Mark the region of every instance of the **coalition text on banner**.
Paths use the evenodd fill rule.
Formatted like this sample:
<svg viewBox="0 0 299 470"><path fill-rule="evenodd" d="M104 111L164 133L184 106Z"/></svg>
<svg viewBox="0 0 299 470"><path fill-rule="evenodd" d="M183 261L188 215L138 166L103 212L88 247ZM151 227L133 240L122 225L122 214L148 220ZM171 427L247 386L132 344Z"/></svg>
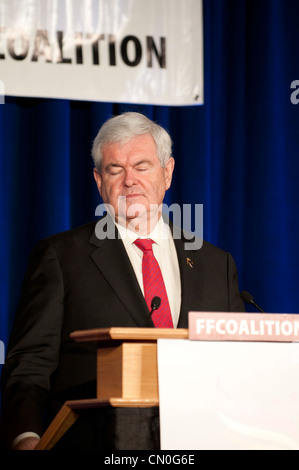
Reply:
<svg viewBox="0 0 299 470"><path fill-rule="evenodd" d="M89 59L92 65L101 65L101 48L106 47L107 51L106 60L108 66L116 66L119 59L128 66L133 67L137 66L141 61L143 53L145 54L147 67L153 67L154 60L157 60L157 64L162 68L166 68L166 37L159 38L159 45L156 44L155 39L151 36L146 36L143 41L137 37L132 35L126 36L118 41L114 34L103 35L105 34L87 34L84 38L82 32L75 32L74 36L74 40L68 48L64 48L65 40L63 31L56 31L56 47L52 49L47 30L37 30L33 39L33 51L29 60L36 62L42 58L48 63L55 63L82 64ZM15 32L8 31L7 35L4 27L0 31L7 41L6 47L9 57L18 61L22 61L28 58L30 48L30 38L20 30ZM85 43L90 45L90 53L84 54L83 47ZM64 49L69 49L73 47L73 52L70 57L66 56ZM0 52L0 60L5 60L7 57L4 52ZM119 56L116 47L119 46Z"/></svg>
<svg viewBox="0 0 299 470"><path fill-rule="evenodd" d="M253 341L290 342L299 341L299 319L297 315L285 314L264 314L238 313L202 312L189 312L189 339L194 340L225 341Z"/></svg>

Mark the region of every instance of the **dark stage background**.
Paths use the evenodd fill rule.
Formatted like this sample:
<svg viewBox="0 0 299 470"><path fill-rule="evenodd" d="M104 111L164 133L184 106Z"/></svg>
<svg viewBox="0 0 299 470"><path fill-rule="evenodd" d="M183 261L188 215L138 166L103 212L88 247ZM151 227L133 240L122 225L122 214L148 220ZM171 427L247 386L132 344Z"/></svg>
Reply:
<svg viewBox="0 0 299 470"><path fill-rule="evenodd" d="M166 203L204 204L204 238L233 254L238 268L240 288L252 292L257 302L268 312L299 313L299 231L298 218L299 196L298 186L299 166L299 106L291 103L291 82L299 79L299 2L290 0L205 0L204 5L204 58L205 102L204 106L184 107L166 107L7 97L4 105L0 105L0 203L1 219L0 262L1 268L0 293L0 340L7 344L29 253L39 239L87 222L95 217L95 208L100 202L92 174L91 144L101 124L112 115L128 110L134 110L142 112L166 127L173 138L176 164L173 185L167 196Z"/></svg>

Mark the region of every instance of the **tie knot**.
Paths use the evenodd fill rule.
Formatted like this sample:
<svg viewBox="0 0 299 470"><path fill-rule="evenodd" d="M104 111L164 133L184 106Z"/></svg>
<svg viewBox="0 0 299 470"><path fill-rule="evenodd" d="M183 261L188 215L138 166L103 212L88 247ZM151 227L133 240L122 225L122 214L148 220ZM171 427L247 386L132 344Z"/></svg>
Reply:
<svg viewBox="0 0 299 470"><path fill-rule="evenodd" d="M152 244L154 243L153 240L149 239L138 239L133 243L144 252L147 251L152 251Z"/></svg>

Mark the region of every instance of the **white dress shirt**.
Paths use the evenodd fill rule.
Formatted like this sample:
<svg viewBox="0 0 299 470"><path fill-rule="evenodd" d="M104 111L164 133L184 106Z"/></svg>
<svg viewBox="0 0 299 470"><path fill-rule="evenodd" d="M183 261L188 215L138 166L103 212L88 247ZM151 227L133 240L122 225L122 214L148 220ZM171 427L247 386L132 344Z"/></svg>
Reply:
<svg viewBox="0 0 299 470"><path fill-rule="evenodd" d="M146 236L141 236L135 232L127 229L119 224L116 224L121 238L123 242L139 283L141 289L144 294L142 271L142 262L143 252L133 242L139 238L146 238L154 241L153 248L153 252L159 264L162 273L171 311L174 327L177 327L181 304L181 284L179 267L177 255L172 235L169 226L163 220L161 216L152 232Z"/></svg>

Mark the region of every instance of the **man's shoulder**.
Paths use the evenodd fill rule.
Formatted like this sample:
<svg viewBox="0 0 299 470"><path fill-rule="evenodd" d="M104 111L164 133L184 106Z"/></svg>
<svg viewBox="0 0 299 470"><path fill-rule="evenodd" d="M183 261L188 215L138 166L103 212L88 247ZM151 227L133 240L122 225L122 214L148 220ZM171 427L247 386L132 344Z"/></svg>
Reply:
<svg viewBox="0 0 299 470"><path fill-rule="evenodd" d="M65 243L69 243L82 240L82 241L86 241L93 235L97 221L92 221L85 224L75 227L69 229L52 235L51 235L43 240L50 244Z"/></svg>
<svg viewBox="0 0 299 470"><path fill-rule="evenodd" d="M174 239L179 239L181 245L183 245L185 251L196 252L202 256L206 255L210 256L221 257L227 257L228 253L223 249L208 241L196 235L196 234L177 227L177 228L173 230L173 235Z"/></svg>
<svg viewBox="0 0 299 470"><path fill-rule="evenodd" d="M227 256L227 251L226 251L218 246L217 246L214 244L205 240L203 240L203 247L204 251L210 254L215 254L215 256Z"/></svg>
<svg viewBox="0 0 299 470"><path fill-rule="evenodd" d="M46 252L52 252L53 250L57 253L66 254L66 255L71 251L78 250L78 252L82 250L82 247L86 247L89 246L89 241L95 232L96 221L92 221L82 225L63 231L57 233L41 239L36 244L32 252L32 256L39 256Z"/></svg>

